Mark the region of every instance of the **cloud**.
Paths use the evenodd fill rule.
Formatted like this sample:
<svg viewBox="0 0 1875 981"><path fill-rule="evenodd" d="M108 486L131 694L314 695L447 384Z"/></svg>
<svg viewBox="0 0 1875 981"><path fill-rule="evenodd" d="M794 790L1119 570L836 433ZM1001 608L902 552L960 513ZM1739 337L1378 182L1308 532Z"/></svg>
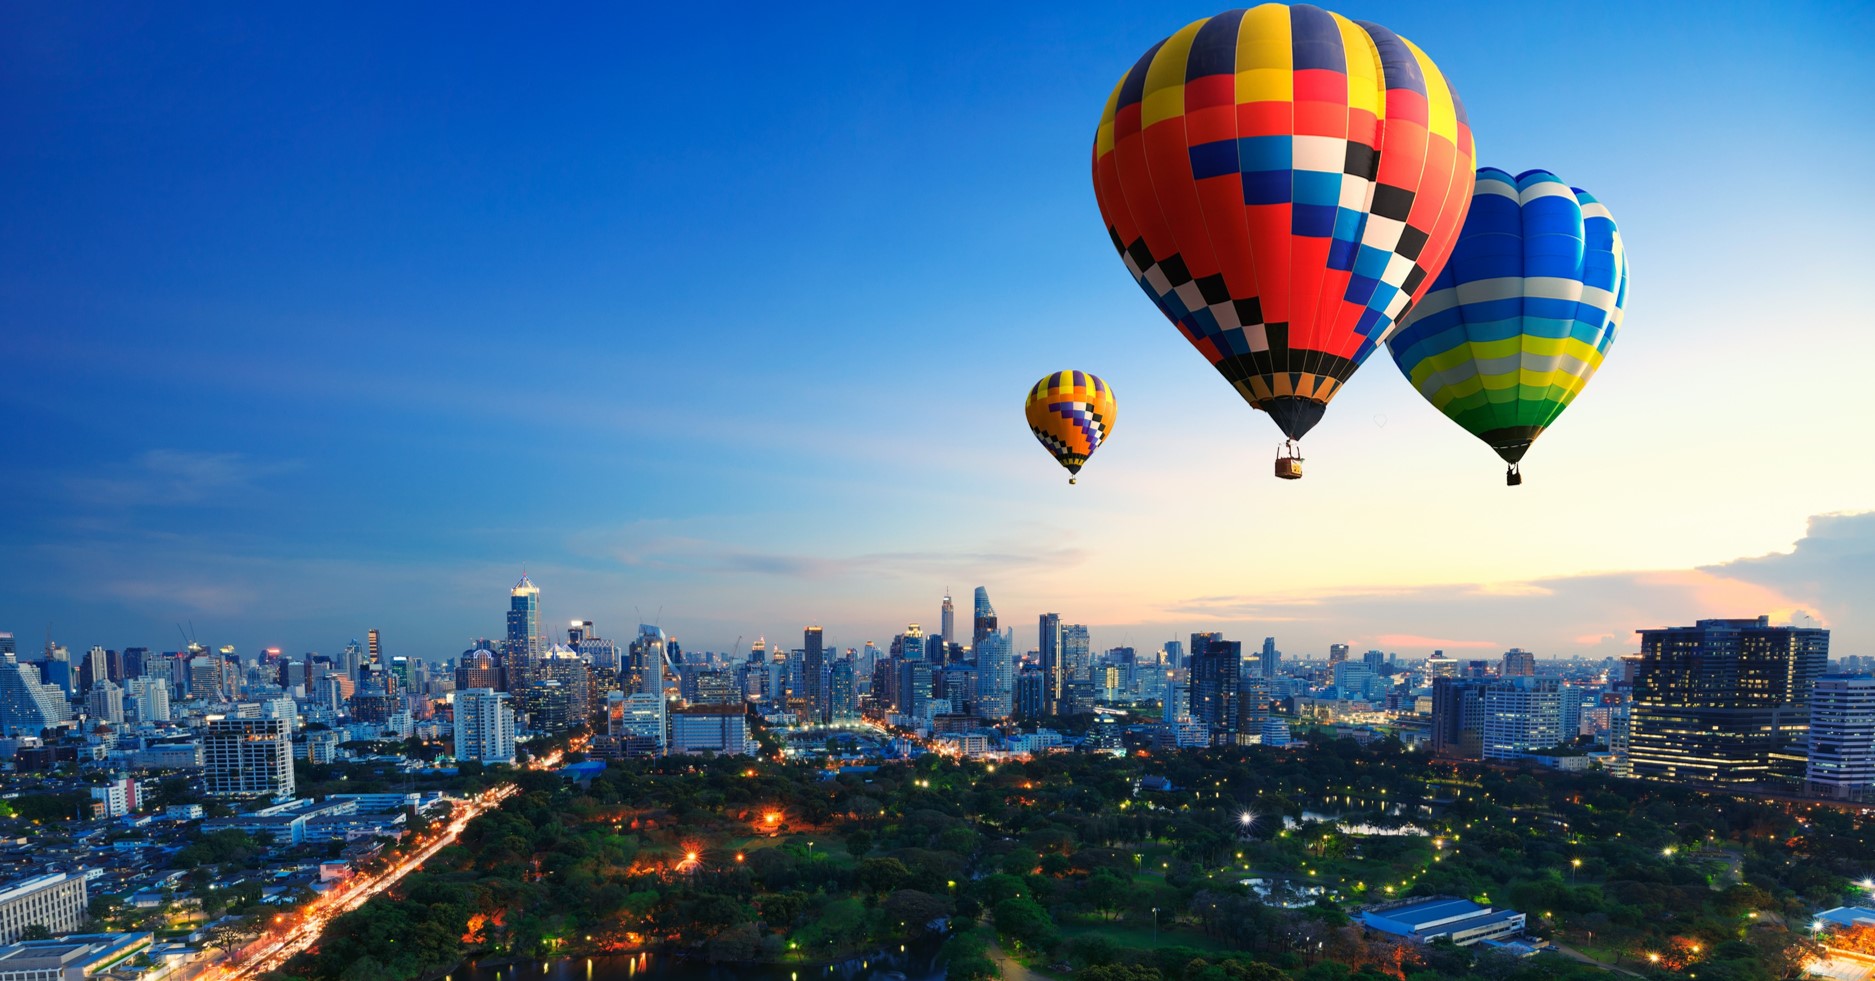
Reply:
<svg viewBox="0 0 1875 981"><path fill-rule="evenodd" d="M1635 650L1637 629L1691 622L1703 618L1770 616L1773 622L1791 622L1811 613L1832 628L1832 651L1837 654L1875 653L1875 613L1865 609L1865 599L1875 587L1875 513L1818 515L1790 551L1694 569L1614 572L1496 583L1384 586L1249 596L1212 595L1165 601L1142 622L1106 626L1111 629L1165 632L1170 637L1190 623L1289 625L1290 648L1323 653L1329 643L1342 642L1422 655L1434 649L1487 650L1521 646L1546 655L1611 655Z"/></svg>
<svg viewBox="0 0 1875 981"><path fill-rule="evenodd" d="M833 556L762 551L740 548L705 539L670 536L615 546L610 552L611 557L629 567L659 571L710 574L742 574L793 579L825 580L856 577L925 578L962 567L987 568L1007 573L1066 568L1082 563L1087 557L1083 550L1072 547L1024 549L994 547L878 552Z"/></svg>
<svg viewBox="0 0 1875 981"><path fill-rule="evenodd" d="M67 477L66 486L72 497L82 503L111 508L194 505L236 499L255 490L259 480L300 469L296 461L259 461L238 452L196 452L153 449L100 476L87 475Z"/></svg>

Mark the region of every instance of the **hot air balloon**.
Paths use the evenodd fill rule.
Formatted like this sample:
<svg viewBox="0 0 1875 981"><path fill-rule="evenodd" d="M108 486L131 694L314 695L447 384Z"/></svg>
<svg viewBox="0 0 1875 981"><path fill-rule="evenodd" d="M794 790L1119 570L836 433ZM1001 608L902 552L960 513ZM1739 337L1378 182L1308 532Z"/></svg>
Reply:
<svg viewBox="0 0 1875 981"><path fill-rule="evenodd" d="M1116 416L1116 404L1112 388L1099 377L1087 372L1069 370L1051 373L1039 380L1029 391L1024 408L1029 427L1038 440L1071 475L1069 483L1073 484L1080 469L1111 433Z"/></svg>
<svg viewBox="0 0 1875 981"><path fill-rule="evenodd" d="M1122 78L1107 102L1093 145L1094 190L1112 241L1135 278L1160 309L1253 407L1267 411L1289 440L1279 452L1277 476L1301 476L1298 440L1320 420L1328 403L1442 268L1472 195L1474 143L1461 101L1431 59L1411 43L1376 24L1357 22L1312 6L1271 3L1194 22L1153 47Z"/></svg>
<svg viewBox="0 0 1875 981"><path fill-rule="evenodd" d="M1501 169L1479 169L1473 203L1451 258L1429 292L1388 342L1392 357L1420 394L1448 417L1493 448L1508 463L1507 484L1521 484L1520 461L1532 443L1576 397L1601 364L1620 327L1628 282L1628 265L1621 236L1607 209L1585 190L1572 188L1547 171L1531 170L1514 177Z"/></svg>

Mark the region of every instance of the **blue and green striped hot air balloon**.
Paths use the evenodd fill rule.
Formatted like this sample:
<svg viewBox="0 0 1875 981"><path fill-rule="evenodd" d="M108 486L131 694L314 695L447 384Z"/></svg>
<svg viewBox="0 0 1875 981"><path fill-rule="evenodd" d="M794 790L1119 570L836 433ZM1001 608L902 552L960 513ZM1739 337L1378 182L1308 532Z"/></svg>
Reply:
<svg viewBox="0 0 1875 981"><path fill-rule="evenodd" d="M1620 327L1628 282L1628 264L1619 230L1606 208L1587 192L1569 186L1547 171L1533 170L1514 176L1494 168L1479 169L1471 207L1450 259L1429 290L1387 342L1393 359L1421 395L1447 416L1493 448L1508 463L1507 484L1520 484L1519 462L1532 443L1576 397L1601 364Z"/></svg>

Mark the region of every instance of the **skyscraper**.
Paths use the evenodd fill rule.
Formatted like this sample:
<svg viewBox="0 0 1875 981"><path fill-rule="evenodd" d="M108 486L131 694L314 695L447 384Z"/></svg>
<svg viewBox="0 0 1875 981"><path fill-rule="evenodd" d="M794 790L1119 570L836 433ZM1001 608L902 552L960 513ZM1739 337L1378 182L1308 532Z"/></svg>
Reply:
<svg viewBox="0 0 1875 981"><path fill-rule="evenodd" d="M954 626L954 604L947 588L942 600L940 616L940 639L946 649L955 641Z"/></svg>
<svg viewBox="0 0 1875 981"><path fill-rule="evenodd" d="M980 586L975 588L974 600L972 649L988 634L998 628L997 614L991 604L985 587Z"/></svg>
<svg viewBox="0 0 1875 981"><path fill-rule="evenodd" d="M979 714L989 719L1002 719L1014 712L1015 663L1012 654L1011 631L998 631L987 635L978 645L976 651L978 682L977 702Z"/></svg>
<svg viewBox="0 0 1875 981"><path fill-rule="evenodd" d="M14 654L0 654L0 736L38 736L45 727L69 720L71 716L65 692L57 686L42 683L35 665L19 663Z"/></svg>
<svg viewBox="0 0 1875 981"><path fill-rule="evenodd" d="M1431 727L1433 752L1439 756L1462 759L1480 759L1482 752L1484 700L1482 682L1452 677L1441 676L1433 678Z"/></svg>
<svg viewBox="0 0 1875 981"><path fill-rule="evenodd" d="M1331 667L1348 659L1350 651L1349 645L1344 643L1330 644L1329 655L1329 663Z"/></svg>
<svg viewBox="0 0 1875 981"><path fill-rule="evenodd" d="M1191 666L1199 655L1203 654L1212 640L1223 640L1223 635L1218 632L1195 632L1190 635L1187 651L1187 667Z"/></svg>
<svg viewBox="0 0 1875 981"><path fill-rule="evenodd" d="M1164 645L1163 651L1165 658L1165 667L1169 669L1177 669L1185 666L1185 658L1184 643L1174 640L1169 640Z"/></svg>
<svg viewBox="0 0 1875 981"><path fill-rule="evenodd" d="M1234 742L1237 720L1242 655L1240 642L1209 638L1201 651L1194 646L1190 674L1190 701L1192 718L1211 727L1214 737L1223 737L1224 743Z"/></svg>
<svg viewBox="0 0 1875 981"><path fill-rule="evenodd" d="M1518 648L1513 648L1504 653L1501 673L1503 677L1530 677L1535 675L1535 655L1531 652Z"/></svg>
<svg viewBox="0 0 1875 981"><path fill-rule="evenodd" d="M1811 692L1806 779L1810 792L1834 799L1865 801L1875 799L1875 676L1830 674L1818 678Z"/></svg>
<svg viewBox="0 0 1875 981"><path fill-rule="evenodd" d="M1277 649L1275 637L1266 637L1260 650L1258 665L1259 669L1258 674L1265 679L1272 679L1278 676L1281 662L1281 652Z"/></svg>
<svg viewBox="0 0 1875 981"><path fill-rule="evenodd" d="M295 787L289 721L284 719L228 718L210 722L203 738L204 780L207 793L217 796L251 796L292 797Z"/></svg>
<svg viewBox="0 0 1875 981"><path fill-rule="evenodd" d="M830 706L826 691L826 679L823 646L823 632L821 626L809 626L804 629L803 694L810 722L821 723L828 721Z"/></svg>
<svg viewBox="0 0 1875 981"><path fill-rule="evenodd" d="M1699 620L1694 626L1641 630L1641 661L1634 678L1629 757L1635 777L1715 783L1754 783L1774 777L1802 778L1810 710L1810 689L1828 664L1828 630L1769 625L1768 618Z"/></svg>
<svg viewBox="0 0 1875 981"><path fill-rule="evenodd" d="M473 760L485 763L513 763L515 756L515 717L508 693L483 688L458 691L455 695L455 755L458 760Z"/></svg>
<svg viewBox="0 0 1875 981"><path fill-rule="evenodd" d="M507 633L504 654L511 677L519 664L523 678L528 667L543 652L539 618L540 590L524 575L511 590L510 608L507 614Z"/></svg>
<svg viewBox="0 0 1875 981"><path fill-rule="evenodd" d="M1062 628L1062 657L1065 664L1064 678L1069 682L1087 681L1093 677L1093 661L1089 628L1084 624L1065 624Z"/></svg>
<svg viewBox="0 0 1875 981"><path fill-rule="evenodd" d="M370 664L377 664L381 662L382 656L380 633L377 628L369 628L368 633L368 659Z"/></svg>
<svg viewBox="0 0 1875 981"><path fill-rule="evenodd" d="M1557 680L1519 676L1487 683L1484 688L1480 754L1483 759L1516 759L1534 750L1556 746L1563 741L1561 722L1561 694Z"/></svg>
<svg viewBox="0 0 1875 981"><path fill-rule="evenodd" d="M1043 710L1046 715L1054 716L1060 714L1060 703L1065 687L1065 667L1062 656L1063 634L1060 616L1056 613L1044 613L1038 617L1038 643L1039 665L1043 678Z"/></svg>

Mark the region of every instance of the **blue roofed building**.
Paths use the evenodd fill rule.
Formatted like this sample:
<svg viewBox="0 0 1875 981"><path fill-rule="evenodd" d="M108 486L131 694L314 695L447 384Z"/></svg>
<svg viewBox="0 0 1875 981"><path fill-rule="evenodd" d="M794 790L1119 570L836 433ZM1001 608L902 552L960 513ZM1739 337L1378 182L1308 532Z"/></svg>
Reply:
<svg viewBox="0 0 1875 981"><path fill-rule="evenodd" d="M1440 939L1449 939L1458 946L1466 946L1486 940L1499 940L1521 935L1525 927L1525 913L1477 904L1469 900L1449 896L1416 898L1374 907L1360 913L1360 922L1367 928L1424 943Z"/></svg>

